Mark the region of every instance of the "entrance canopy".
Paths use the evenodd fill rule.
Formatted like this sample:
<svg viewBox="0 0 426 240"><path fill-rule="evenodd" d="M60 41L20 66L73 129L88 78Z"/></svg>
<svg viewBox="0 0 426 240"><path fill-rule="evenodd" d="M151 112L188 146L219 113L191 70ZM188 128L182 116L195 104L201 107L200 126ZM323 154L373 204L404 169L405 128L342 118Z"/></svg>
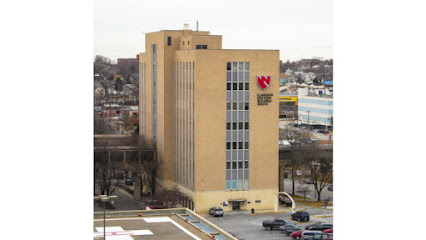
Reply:
<svg viewBox="0 0 426 240"><path fill-rule="evenodd" d="M244 202L248 200L245 198L240 198L238 199L230 199L227 201L232 202Z"/></svg>

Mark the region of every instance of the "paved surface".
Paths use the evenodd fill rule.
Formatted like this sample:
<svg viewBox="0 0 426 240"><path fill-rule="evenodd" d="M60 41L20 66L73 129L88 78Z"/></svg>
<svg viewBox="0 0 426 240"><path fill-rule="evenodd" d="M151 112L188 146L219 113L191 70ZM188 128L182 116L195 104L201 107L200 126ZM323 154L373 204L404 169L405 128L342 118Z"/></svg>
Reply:
<svg viewBox="0 0 426 240"><path fill-rule="evenodd" d="M201 215L208 220L215 224L219 227L230 233L235 235L237 238L247 240L256 240L260 239L265 240L292 239L292 238L282 234L280 230L276 230L268 231L262 226L262 222L269 219L274 218L281 218L288 219L291 215L290 210L289 213L269 214L254 215L250 215L249 212L235 212L225 213L223 217L213 217L209 215ZM321 218L316 218L311 215L321 214L324 212L320 209L314 208L308 206L298 205L298 207L306 207L306 211L310 213L312 219L308 222L296 222L300 226L304 226L318 222L333 222L333 217ZM327 213L329 214L333 212L328 210Z"/></svg>
<svg viewBox="0 0 426 240"><path fill-rule="evenodd" d="M114 201L114 205L115 209L107 209L107 211L115 211L132 210L136 210L145 209L145 208L141 206L141 201L139 201L133 200L132 195L121 189L117 188L112 194L113 195L117 195L117 197ZM97 212L103 211L103 206L96 202L94 204L94 211Z"/></svg>

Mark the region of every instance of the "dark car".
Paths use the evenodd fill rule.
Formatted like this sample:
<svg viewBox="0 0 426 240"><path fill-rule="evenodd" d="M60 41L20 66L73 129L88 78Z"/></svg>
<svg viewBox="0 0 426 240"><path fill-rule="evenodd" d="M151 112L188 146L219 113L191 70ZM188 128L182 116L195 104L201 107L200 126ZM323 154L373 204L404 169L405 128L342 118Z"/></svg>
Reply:
<svg viewBox="0 0 426 240"><path fill-rule="evenodd" d="M333 228L333 224L331 223L325 223L317 222L319 223L314 223L316 224L306 226L305 229L310 230L315 230L324 231L324 230Z"/></svg>
<svg viewBox="0 0 426 240"><path fill-rule="evenodd" d="M288 235L286 236L290 236L293 232L297 231L302 230L302 228L294 224L287 224L285 225L280 227L280 230L283 232L281 233Z"/></svg>
<svg viewBox="0 0 426 240"><path fill-rule="evenodd" d="M263 227L264 227L268 230L276 229L281 227L282 226L287 224L291 222L285 219L281 219L275 218L277 219L272 219L263 221Z"/></svg>
<svg viewBox="0 0 426 240"><path fill-rule="evenodd" d="M215 217L218 216L219 216L223 217L223 213L224 213L222 208L218 207L213 207L209 209L209 214Z"/></svg>
<svg viewBox="0 0 426 240"><path fill-rule="evenodd" d="M333 191L333 184L330 184L327 188L328 191Z"/></svg>
<svg viewBox="0 0 426 240"><path fill-rule="evenodd" d="M129 179L125 180L125 185L131 186L132 184L133 186L133 180L132 179Z"/></svg>
<svg viewBox="0 0 426 240"><path fill-rule="evenodd" d="M309 213L305 211L298 211L300 212L296 212L291 215L291 219L294 220L296 220L300 222L305 220L308 221L309 221Z"/></svg>

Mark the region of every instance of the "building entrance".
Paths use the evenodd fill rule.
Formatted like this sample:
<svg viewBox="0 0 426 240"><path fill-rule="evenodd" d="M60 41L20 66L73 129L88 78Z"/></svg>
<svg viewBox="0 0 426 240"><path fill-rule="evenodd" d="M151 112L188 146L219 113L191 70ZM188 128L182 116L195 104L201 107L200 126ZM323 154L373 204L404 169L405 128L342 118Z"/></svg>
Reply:
<svg viewBox="0 0 426 240"><path fill-rule="evenodd" d="M240 210L240 202L234 202L232 203L233 205L232 204L233 210Z"/></svg>

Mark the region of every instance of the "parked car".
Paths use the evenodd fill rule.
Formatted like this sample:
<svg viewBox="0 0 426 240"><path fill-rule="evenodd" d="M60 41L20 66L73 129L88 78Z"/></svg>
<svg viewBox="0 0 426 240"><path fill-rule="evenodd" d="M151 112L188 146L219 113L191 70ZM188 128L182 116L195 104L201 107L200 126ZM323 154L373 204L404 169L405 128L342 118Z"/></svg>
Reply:
<svg viewBox="0 0 426 240"><path fill-rule="evenodd" d="M323 240L329 237L331 237L334 235L330 233L318 233L314 234L313 238L310 239L317 240Z"/></svg>
<svg viewBox="0 0 426 240"><path fill-rule="evenodd" d="M288 206L292 206L292 201L287 197L280 195L279 196L279 200L280 204L282 204Z"/></svg>
<svg viewBox="0 0 426 240"><path fill-rule="evenodd" d="M333 184L330 184L327 188L328 191L333 191Z"/></svg>
<svg viewBox="0 0 426 240"><path fill-rule="evenodd" d="M295 224L287 224L285 225L280 227L280 230L283 232L281 233L288 235L286 236L290 236L293 232L298 231L303 229Z"/></svg>
<svg viewBox="0 0 426 240"><path fill-rule="evenodd" d="M309 221L309 213L305 211L298 211L300 212L296 212L291 215L291 219L294 220L296 220L300 222L305 220L308 221Z"/></svg>
<svg viewBox="0 0 426 240"><path fill-rule="evenodd" d="M322 232L320 231L315 231L307 230L302 232L299 238L296 237L296 239L305 240L309 240L314 238L312 237L316 234L322 234Z"/></svg>
<svg viewBox="0 0 426 240"><path fill-rule="evenodd" d="M332 228L330 229L323 230L324 233L333 233L333 229Z"/></svg>
<svg viewBox="0 0 426 240"><path fill-rule="evenodd" d="M281 219L275 218L277 219L272 219L263 221L263 227L264 227L268 230L276 229L281 227L281 226L285 225L290 222L291 221L289 221L285 219Z"/></svg>
<svg viewBox="0 0 426 240"><path fill-rule="evenodd" d="M218 216L224 217L223 216L224 213L222 208L218 207L213 207L209 209L209 214L215 217Z"/></svg>
<svg viewBox="0 0 426 240"><path fill-rule="evenodd" d="M124 184L127 185L133 185L133 180L132 179L128 179L126 180L125 180Z"/></svg>
<svg viewBox="0 0 426 240"><path fill-rule="evenodd" d="M306 226L305 229L310 230L317 230L322 231L324 230L333 228L333 224L331 223L325 223L317 222L319 223L314 223L316 224Z"/></svg>
<svg viewBox="0 0 426 240"><path fill-rule="evenodd" d="M291 235L293 239L300 239L301 234L305 231L308 231L306 230L302 230L304 229L298 231L294 231Z"/></svg>

